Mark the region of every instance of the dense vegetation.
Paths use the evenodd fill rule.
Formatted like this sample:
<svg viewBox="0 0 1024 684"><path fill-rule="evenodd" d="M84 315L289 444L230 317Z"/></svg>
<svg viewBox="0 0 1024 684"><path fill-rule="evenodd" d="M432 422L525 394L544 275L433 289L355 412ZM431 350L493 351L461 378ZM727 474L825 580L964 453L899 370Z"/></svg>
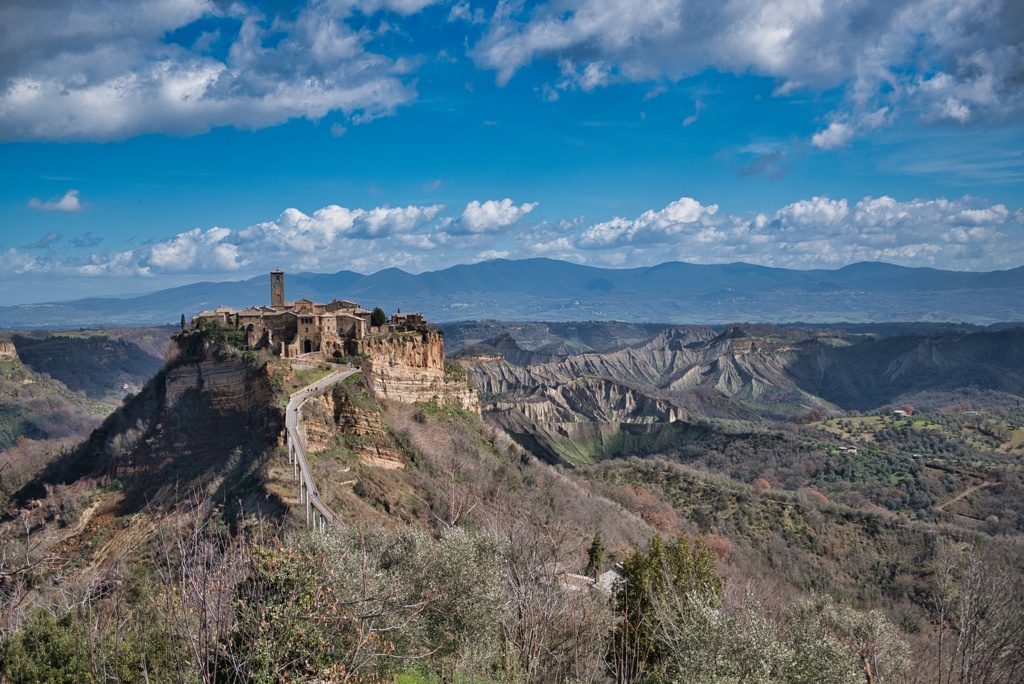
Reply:
<svg viewBox="0 0 1024 684"><path fill-rule="evenodd" d="M46 374L61 382L73 391L81 391L91 398L116 404L128 393L136 392L164 363L166 341L169 335L166 329L138 329L140 330L84 331L56 333L33 332L13 335L12 340L23 363L38 373Z"/></svg>
<svg viewBox="0 0 1024 684"><path fill-rule="evenodd" d="M14 358L0 358L0 508L7 505L13 493L31 479L38 470L61 455L70 451L113 410L113 406L101 403L72 392L61 383L33 371Z"/></svg>

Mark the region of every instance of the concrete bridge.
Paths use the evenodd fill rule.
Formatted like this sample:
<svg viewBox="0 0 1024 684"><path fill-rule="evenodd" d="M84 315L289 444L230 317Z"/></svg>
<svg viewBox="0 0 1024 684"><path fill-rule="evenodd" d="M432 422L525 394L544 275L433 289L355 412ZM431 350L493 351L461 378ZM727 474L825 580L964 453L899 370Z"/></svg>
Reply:
<svg viewBox="0 0 1024 684"><path fill-rule="evenodd" d="M299 409L308 398L325 388L342 381L359 370L347 370L335 372L305 387L291 395L286 411L286 441L290 462L293 466L293 473L299 487L299 503L304 505L307 526L323 531L328 524L340 523L340 519L320 498L311 473L299 435L298 428Z"/></svg>

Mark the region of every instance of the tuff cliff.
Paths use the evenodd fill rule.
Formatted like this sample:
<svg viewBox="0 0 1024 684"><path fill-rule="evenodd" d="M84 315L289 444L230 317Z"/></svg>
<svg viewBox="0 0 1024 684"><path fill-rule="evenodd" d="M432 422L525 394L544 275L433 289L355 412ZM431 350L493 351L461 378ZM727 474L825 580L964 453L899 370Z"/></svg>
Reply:
<svg viewBox="0 0 1024 684"><path fill-rule="evenodd" d="M432 401L443 404L451 404L479 413L480 409L479 400L473 386L468 382L465 371L459 364L445 361L443 335L437 331L403 332L371 338L366 347L367 359L362 368L372 382L373 395L379 399L410 403Z"/></svg>
<svg viewBox="0 0 1024 684"><path fill-rule="evenodd" d="M266 369L257 370L249 366L240 359L217 359L208 358L177 366L167 372L165 384L165 409L171 409L188 391L204 392L210 409L219 412L247 410L253 406L272 404L274 399Z"/></svg>
<svg viewBox="0 0 1024 684"><path fill-rule="evenodd" d="M9 340L0 340L0 357L8 357L16 359L19 358L14 344Z"/></svg>
<svg viewBox="0 0 1024 684"><path fill-rule="evenodd" d="M361 393L357 382L352 385L336 385L331 392L309 398L302 406L299 428L305 442L307 454L316 454L331 450L339 436L343 438L348 449L365 465L393 469L403 469L405 465L399 453L393 446L383 422L380 406Z"/></svg>

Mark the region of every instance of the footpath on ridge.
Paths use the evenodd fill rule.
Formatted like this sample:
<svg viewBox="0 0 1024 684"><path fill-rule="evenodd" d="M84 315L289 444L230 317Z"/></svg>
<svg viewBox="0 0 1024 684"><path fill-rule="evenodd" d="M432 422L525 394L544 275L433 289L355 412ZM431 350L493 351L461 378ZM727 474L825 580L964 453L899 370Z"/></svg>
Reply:
<svg viewBox="0 0 1024 684"><path fill-rule="evenodd" d="M360 371L353 369L346 369L326 376L292 394L286 408L286 440L290 462L293 466L293 473L299 484L299 501L305 508L307 526L322 530L329 523L339 523L340 519L320 498L308 464L298 429L299 410L306 400L322 389L342 381Z"/></svg>

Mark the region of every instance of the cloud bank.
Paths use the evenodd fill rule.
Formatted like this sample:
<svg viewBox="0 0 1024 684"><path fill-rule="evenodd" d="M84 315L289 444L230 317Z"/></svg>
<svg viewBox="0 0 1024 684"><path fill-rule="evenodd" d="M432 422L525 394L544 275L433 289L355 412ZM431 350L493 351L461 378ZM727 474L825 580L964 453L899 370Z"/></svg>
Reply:
<svg viewBox="0 0 1024 684"><path fill-rule="evenodd" d="M438 204L363 209L329 205L307 214L291 207L274 219L241 228L195 228L133 250L97 251L101 238L71 238L52 232L23 248L12 248L0 255L0 268L12 275L141 276L156 279L170 275L239 276L276 268L330 272L352 270L367 273L393 266L416 272L487 259L544 256L597 265L620 267L647 266L671 260L705 263L745 262L791 268L835 268L859 261L877 261L960 270L988 270L1017 267L1024 263L1024 211L972 197L900 200L889 197L865 197L857 201L817 196L784 205L775 211L743 216L725 212L717 205L686 196L635 215L591 222L580 218L553 221L531 217L538 203L516 203L510 198L469 202L460 212Z"/></svg>

